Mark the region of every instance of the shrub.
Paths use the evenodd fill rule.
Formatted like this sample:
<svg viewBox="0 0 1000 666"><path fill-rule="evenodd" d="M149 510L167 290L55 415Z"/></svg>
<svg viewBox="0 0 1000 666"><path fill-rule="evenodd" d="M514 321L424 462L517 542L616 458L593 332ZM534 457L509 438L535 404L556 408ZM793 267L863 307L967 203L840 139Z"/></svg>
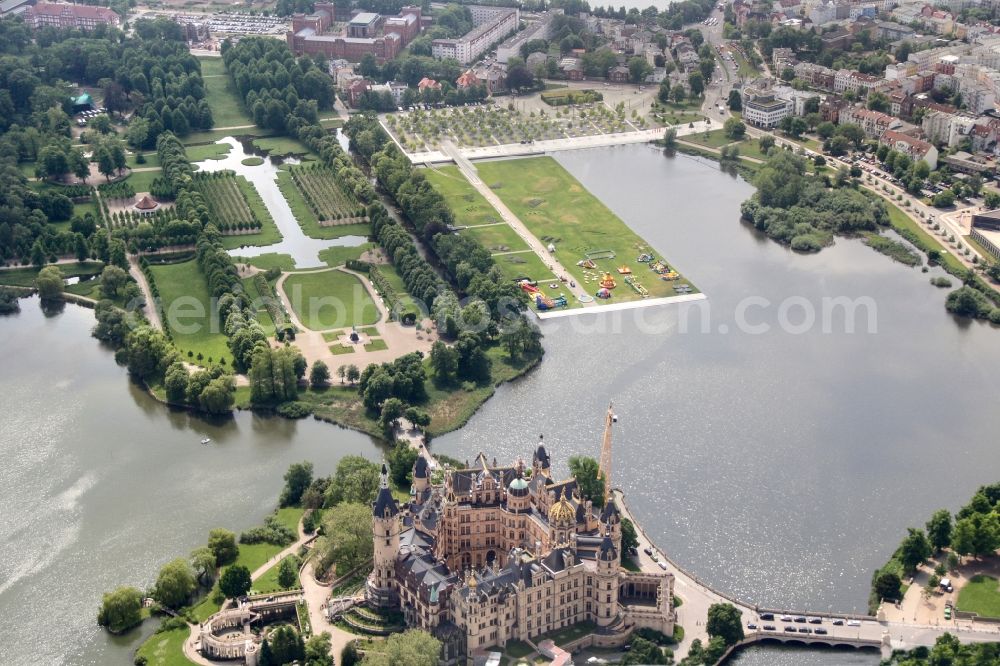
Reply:
<svg viewBox="0 0 1000 666"><path fill-rule="evenodd" d="M299 401L292 401L280 404L277 409L278 414L286 418L295 419L305 418L312 413L312 408L309 404Z"/></svg>

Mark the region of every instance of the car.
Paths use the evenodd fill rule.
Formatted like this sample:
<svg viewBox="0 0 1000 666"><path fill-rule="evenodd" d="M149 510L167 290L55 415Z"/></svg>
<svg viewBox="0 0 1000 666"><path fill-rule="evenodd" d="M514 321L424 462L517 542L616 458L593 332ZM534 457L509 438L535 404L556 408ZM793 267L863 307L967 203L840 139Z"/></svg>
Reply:
<svg viewBox="0 0 1000 666"><path fill-rule="evenodd" d="M782 615L780 619L784 622L791 622L793 618L789 615Z"/></svg>
<svg viewBox="0 0 1000 666"><path fill-rule="evenodd" d="M822 619L818 617L809 617L807 621L811 624L820 624L822 623Z"/></svg>
<svg viewBox="0 0 1000 666"><path fill-rule="evenodd" d="M749 622L748 621L747 627L748 629L755 630L757 629L757 625L755 623Z"/></svg>
<svg viewBox="0 0 1000 666"><path fill-rule="evenodd" d="M794 622L799 623L805 623L807 622L807 618L803 616L798 616L794 618Z"/></svg>
<svg viewBox="0 0 1000 666"><path fill-rule="evenodd" d="M815 634L820 635L825 635L828 633L826 629L821 627L815 629Z"/></svg>
<svg viewBox="0 0 1000 666"><path fill-rule="evenodd" d="M773 620L774 618L774 614L772 613L763 613L759 616L761 620Z"/></svg>
<svg viewBox="0 0 1000 666"><path fill-rule="evenodd" d="M797 633L797 629L795 627L791 626L787 626L783 628L786 633Z"/></svg>
<svg viewBox="0 0 1000 666"><path fill-rule="evenodd" d="M799 633L803 633L810 634L812 633L812 629L808 627L800 627L798 630Z"/></svg>
<svg viewBox="0 0 1000 666"><path fill-rule="evenodd" d="M764 631L775 631L776 629L774 625L768 624L764 624L762 628Z"/></svg>
<svg viewBox="0 0 1000 666"><path fill-rule="evenodd" d="M832 621L832 624L836 626L840 626L844 625L844 620L840 619L836 619Z"/></svg>
<svg viewBox="0 0 1000 666"><path fill-rule="evenodd" d="M847 626L856 627L862 626L861 625L861 621L852 619L847 621Z"/></svg>
<svg viewBox="0 0 1000 666"><path fill-rule="evenodd" d="M642 549L644 550L643 551L647 556L651 556L652 555L652 551L651 548L647 547Z"/></svg>
<svg viewBox="0 0 1000 666"><path fill-rule="evenodd" d="M944 612L944 619L949 620L950 620L952 615L951 608L952 607L945 607Z"/></svg>
<svg viewBox="0 0 1000 666"><path fill-rule="evenodd" d="M661 560L662 561L658 561L658 564L661 569L666 570L667 568L667 566L665 562Z"/></svg>

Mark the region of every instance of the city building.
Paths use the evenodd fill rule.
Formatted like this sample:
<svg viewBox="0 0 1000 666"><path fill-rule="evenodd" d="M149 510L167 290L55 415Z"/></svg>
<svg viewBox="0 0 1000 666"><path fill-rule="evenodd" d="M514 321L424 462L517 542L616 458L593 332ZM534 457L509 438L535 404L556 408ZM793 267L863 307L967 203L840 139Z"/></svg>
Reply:
<svg viewBox="0 0 1000 666"><path fill-rule="evenodd" d="M612 498L601 510L582 498L575 478L554 479L549 455L543 443L537 444L530 467L520 460L511 465L499 465L481 453L473 464L461 469L444 468L432 471L427 458L419 457L414 466L410 503L399 506L388 485L388 471L383 464L381 488L373 505L374 567L365 587L368 602L381 608L400 608L408 625L429 631L443 641L446 661L455 655L473 656L491 646L504 646L508 641L537 639L546 633L588 621L596 628L572 648L623 646L636 628L647 627L671 636L674 626L673 575L666 572L630 572L621 566L621 516ZM610 432L614 418L609 409L604 442L610 462Z"/></svg>
<svg viewBox="0 0 1000 666"><path fill-rule="evenodd" d="M33 6L28 7L23 13L24 22L31 28L36 29L48 26L59 28L74 28L84 30L91 30L100 25L106 25L112 27L118 27L121 22L120 16L107 7L56 3L39 2Z"/></svg>
<svg viewBox="0 0 1000 666"><path fill-rule="evenodd" d="M555 15L563 13L561 9L547 11L539 21L529 25L523 30L512 36L497 47L497 61L506 64L511 57L521 57L521 46L533 40L548 40L551 35L552 22Z"/></svg>
<svg viewBox="0 0 1000 666"><path fill-rule="evenodd" d="M519 26L520 12L518 8L498 7L490 7L471 5L469 9L473 20L473 29L461 37L450 39L435 39L432 43L432 55L437 58L447 58L454 59L464 65L473 63L492 46L517 30Z"/></svg>
<svg viewBox="0 0 1000 666"><path fill-rule="evenodd" d="M986 249L996 260L1000 260L1000 209L977 213L972 216L971 237Z"/></svg>
<svg viewBox="0 0 1000 666"><path fill-rule="evenodd" d="M784 117L794 114L795 104L793 100L779 97L776 89L769 80L763 80L754 84L744 87L742 91L742 114L743 120L755 126L763 128L775 128Z"/></svg>
<svg viewBox="0 0 1000 666"><path fill-rule="evenodd" d="M938 151L931 143L894 130L885 130L879 139L879 143L886 146L895 151L906 154L914 161L925 161L931 170L937 169Z"/></svg>
<svg viewBox="0 0 1000 666"><path fill-rule="evenodd" d="M316 3L312 14L293 14L292 19L292 29L286 33L286 40L290 48L296 55L309 54L320 54L329 58L358 62L366 55L371 54L378 62L394 59L421 31L421 8L414 6L403 7L396 17L385 17L371 12L360 12L351 17L344 29L334 34L327 33L335 25L336 5L329 3Z"/></svg>
<svg viewBox="0 0 1000 666"><path fill-rule="evenodd" d="M902 122L898 119L884 113L871 110L858 106L849 106L840 110L838 117L838 124L856 124L860 126L867 137L879 139L886 130L902 128Z"/></svg>

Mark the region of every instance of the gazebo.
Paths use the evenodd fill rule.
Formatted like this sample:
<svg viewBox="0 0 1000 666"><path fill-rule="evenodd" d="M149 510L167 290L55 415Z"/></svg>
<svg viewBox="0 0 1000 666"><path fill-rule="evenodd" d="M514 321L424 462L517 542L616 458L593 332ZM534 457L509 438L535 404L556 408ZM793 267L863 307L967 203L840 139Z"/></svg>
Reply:
<svg viewBox="0 0 1000 666"><path fill-rule="evenodd" d="M157 202L147 195L144 195L134 206L134 208L139 215L146 216L152 215L159 206L158 202Z"/></svg>

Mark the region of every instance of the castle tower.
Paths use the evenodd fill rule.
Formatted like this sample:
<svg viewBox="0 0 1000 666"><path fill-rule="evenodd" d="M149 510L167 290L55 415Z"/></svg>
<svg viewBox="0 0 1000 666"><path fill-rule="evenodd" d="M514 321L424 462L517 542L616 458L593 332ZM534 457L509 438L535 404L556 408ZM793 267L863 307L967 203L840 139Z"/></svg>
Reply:
<svg viewBox="0 0 1000 666"><path fill-rule="evenodd" d="M618 610L618 573L620 565L620 557L617 547L609 534L605 534L597 555L597 571L595 577L595 603L596 614L595 621L599 627L606 627L614 623L617 618Z"/></svg>
<svg viewBox="0 0 1000 666"><path fill-rule="evenodd" d="M397 595L393 585L395 560L399 550L400 528L399 508L389 487L387 466L383 463L381 473L380 489L373 505L373 526L374 564L373 571L368 581L367 594L369 601L380 607L386 607L396 605Z"/></svg>
<svg viewBox="0 0 1000 666"><path fill-rule="evenodd" d="M414 463L412 475L413 480L412 487L418 497L430 486L430 472L427 460L423 455L418 455Z"/></svg>
<svg viewBox="0 0 1000 666"><path fill-rule="evenodd" d="M600 518L601 526L601 530L610 534L613 542L620 548L621 544L621 516L613 498L610 498L603 508Z"/></svg>
<svg viewBox="0 0 1000 666"><path fill-rule="evenodd" d="M542 442L543 437L541 434L539 438L539 443L533 455L532 468L532 475L541 474L547 477L550 476L550 458Z"/></svg>
<svg viewBox="0 0 1000 666"><path fill-rule="evenodd" d="M576 511L563 494L562 487L556 492L556 499L549 511L548 515L550 534L550 541L554 547L570 545L571 534L575 534L576 516Z"/></svg>

